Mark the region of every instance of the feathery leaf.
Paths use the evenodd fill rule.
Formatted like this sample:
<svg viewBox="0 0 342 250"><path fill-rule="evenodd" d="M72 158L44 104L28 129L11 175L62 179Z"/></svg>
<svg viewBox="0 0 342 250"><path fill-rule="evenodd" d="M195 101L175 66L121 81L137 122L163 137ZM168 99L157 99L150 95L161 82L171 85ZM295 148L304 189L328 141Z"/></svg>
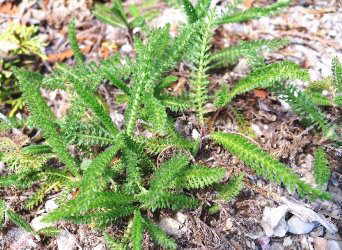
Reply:
<svg viewBox="0 0 342 250"><path fill-rule="evenodd" d="M284 61L284 62L277 63L271 64L261 68L259 68L246 77L240 80L233 88L230 92L226 93L226 88L222 89L217 96L218 97L215 102L216 106L222 107L230 103L233 98L238 95L247 92L256 88L265 88L270 87L277 84L282 81L289 80L295 80L297 79L305 81L305 80L309 80L308 72L304 70L299 68L299 66L293 63Z"/></svg>
<svg viewBox="0 0 342 250"><path fill-rule="evenodd" d="M271 181L274 181L280 184L282 183L291 190L296 189L302 195L306 195L314 199L320 198L323 199L328 199L330 195L317 189L311 187L305 183L289 168L282 163L276 160L264 151L248 141L247 139L235 134L217 132L211 135L211 138L241 160L247 165L256 171L257 174L262 176Z"/></svg>

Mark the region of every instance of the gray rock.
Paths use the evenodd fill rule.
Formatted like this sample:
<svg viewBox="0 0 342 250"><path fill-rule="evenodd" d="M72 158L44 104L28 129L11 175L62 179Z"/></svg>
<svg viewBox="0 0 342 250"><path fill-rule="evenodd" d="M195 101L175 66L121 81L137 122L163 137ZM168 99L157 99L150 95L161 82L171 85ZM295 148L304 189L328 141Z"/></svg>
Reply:
<svg viewBox="0 0 342 250"><path fill-rule="evenodd" d="M327 250L342 250L342 241L329 240L327 246L328 244Z"/></svg>
<svg viewBox="0 0 342 250"><path fill-rule="evenodd" d="M37 249L38 245L34 242L34 237L32 234L25 231L19 228L16 227L11 229L7 232L6 237L11 244L10 245L9 250L20 250Z"/></svg>
<svg viewBox="0 0 342 250"><path fill-rule="evenodd" d="M176 219L179 223L184 224L185 224L186 220L187 222L188 216L180 212L177 212L176 215Z"/></svg>
<svg viewBox="0 0 342 250"><path fill-rule="evenodd" d="M258 240L257 238L257 242L261 248L263 250L269 249L270 247L269 242L270 244L270 237L264 236L262 238L261 236Z"/></svg>
<svg viewBox="0 0 342 250"><path fill-rule="evenodd" d="M76 242L76 240L74 236L67 231L65 230L63 230L57 237L56 241L57 241L58 250L72 250L77 249Z"/></svg>
<svg viewBox="0 0 342 250"><path fill-rule="evenodd" d="M45 204L45 208L46 212L50 212L57 208L58 208L58 206L56 202L56 199L55 198L48 200Z"/></svg>
<svg viewBox="0 0 342 250"><path fill-rule="evenodd" d="M182 228L182 224L178 222L178 221L174 219L169 217L165 217L164 219L163 217L159 223L159 225L163 231L164 231L168 234L173 236L180 237L183 233L181 229Z"/></svg>
<svg viewBox="0 0 342 250"><path fill-rule="evenodd" d="M120 128L122 128L124 123L124 115L116 111L112 111L114 112L110 112L110 116L112 120L115 124L117 126Z"/></svg>
<svg viewBox="0 0 342 250"><path fill-rule="evenodd" d="M41 215L37 217L36 217L32 220L30 224L33 230L35 231L39 231L41 229L48 227L54 226L54 224L52 223L47 223L42 221L43 219L47 214L45 213Z"/></svg>
<svg viewBox="0 0 342 250"><path fill-rule="evenodd" d="M291 217L288 222L288 231L294 234L305 234L309 233L313 230L316 225L315 223L311 223L305 222L295 215Z"/></svg>
<svg viewBox="0 0 342 250"><path fill-rule="evenodd" d="M328 231L329 232L333 234L336 234L338 230L336 226L330 222L324 217L311 209L298 202L290 200L282 196L281 200L288 208L289 212L290 212L300 218L304 221L310 223L315 223L317 222L324 226Z"/></svg>
<svg viewBox="0 0 342 250"><path fill-rule="evenodd" d="M263 214L263 219L262 217L261 225L263 228L267 236L274 236L281 237L285 236L286 232L288 231L288 227L286 222L285 220L285 216L288 211L288 207L284 205L283 205L276 208L265 207Z"/></svg>
<svg viewBox="0 0 342 250"><path fill-rule="evenodd" d="M131 45L127 43L125 44L121 47L120 52L124 54L128 54L132 52L133 49Z"/></svg>
<svg viewBox="0 0 342 250"><path fill-rule="evenodd" d="M0 162L0 174L3 174L5 171L5 164L2 162Z"/></svg>
<svg viewBox="0 0 342 250"><path fill-rule="evenodd" d="M235 73L244 75L249 71L250 67L249 62L248 64L248 60L243 58L243 59L240 60L238 64L237 64L233 70Z"/></svg>
<svg viewBox="0 0 342 250"><path fill-rule="evenodd" d="M105 244L101 243L100 244L93 248L93 250L106 250L106 248Z"/></svg>
<svg viewBox="0 0 342 250"><path fill-rule="evenodd" d="M283 250L284 248L282 244L278 242L273 242L275 243L272 243L270 248L268 249L271 250Z"/></svg>
<svg viewBox="0 0 342 250"><path fill-rule="evenodd" d="M292 237L285 237L283 242L283 246L286 248L288 248L292 246L293 242L294 241L290 238Z"/></svg>

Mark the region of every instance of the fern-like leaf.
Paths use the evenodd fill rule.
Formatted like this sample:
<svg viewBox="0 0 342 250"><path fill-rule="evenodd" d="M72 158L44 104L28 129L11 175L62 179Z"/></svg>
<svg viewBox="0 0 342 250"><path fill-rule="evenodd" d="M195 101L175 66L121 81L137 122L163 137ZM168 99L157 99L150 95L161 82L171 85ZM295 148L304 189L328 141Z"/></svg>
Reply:
<svg viewBox="0 0 342 250"><path fill-rule="evenodd" d="M290 42L285 39L272 39L270 40L243 41L238 44L221 50L211 55L210 59L212 64L211 63L210 68L215 68L228 66L237 63L239 59L243 57L249 59L251 59L266 50L273 51L285 46Z"/></svg>
<svg viewBox="0 0 342 250"><path fill-rule="evenodd" d="M48 143L54 151L59 157L62 162L66 164L67 168L75 175L77 175L77 164L75 160L67 149L67 144L61 136L57 131L58 127L56 123L56 119L53 113L44 100L40 93L39 87L42 79L41 75L34 73L26 72L22 70L17 69L15 73L20 82L21 89L22 89L24 98L29 105L31 110L31 115L32 119L37 126L42 129L46 137Z"/></svg>
<svg viewBox="0 0 342 250"><path fill-rule="evenodd" d="M108 131L115 135L118 133L118 130L113 123L108 113L104 109L102 105L94 98L94 92L90 89L88 84L91 79L88 78L87 75L83 75L87 72L83 72L84 67L80 66L79 71L71 70L69 68L60 66L59 69L64 72L64 74L69 76L69 80L73 83L76 91L78 95L82 98L83 102L87 104L92 110Z"/></svg>
<svg viewBox="0 0 342 250"><path fill-rule="evenodd" d="M331 196L329 194L313 188L307 184L300 180L299 176L295 174L292 170L280 162L271 157L270 155L259 148L255 145L251 143L246 139L238 135L226 133L216 132L210 137L215 141L220 144L230 152L241 160L247 165L256 171L257 174L262 176L272 181L276 181L278 184L282 183L291 190L296 189L302 195L306 195L313 199L321 198L322 199L327 199Z"/></svg>
<svg viewBox="0 0 342 250"><path fill-rule="evenodd" d="M144 228L143 219L141 215L140 210L136 210L134 213L134 215L133 219L131 236L132 248L134 250L138 250L142 249L143 235Z"/></svg>
<svg viewBox="0 0 342 250"><path fill-rule="evenodd" d="M271 15L275 13L288 6L291 2L291 0L277 0L279 1L269 6L263 7L259 7L250 8L244 11L238 12L231 15L232 14L225 15L220 18L217 20L217 24L221 25L222 24L233 23L249 21L249 20Z"/></svg>
<svg viewBox="0 0 342 250"><path fill-rule="evenodd" d="M243 187L243 181L244 175L242 174L238 174L240 175L236 175L229 179L229 183L227 184L218 185L217 188L218 193L218 197L220 200L229 201L236 197L239 194Z"/></svg>
<svg viewBox="0 0 342 250"><path fill-rule="evenodd" d="M153 240L158 244L164 248L169 249L177 249L177 245L175 241L171 238L162 230L160 228L147 218L144 218L144 224L146 227Z"/></svg>
<svg viewBox="0 0 342 250"><path fill-rule="evenodd" d="M4 224L5 220L6 205L5 200L4 202L1 198L0 201L0 228L2 228Z"/></svg>
<svg viewBox="0 0 342 250"><path fill-rule="evenodd" d="M337 106L342 106L342 65L337 58L334 58L332 64L333 79L333 83L335 90L335 94L334 101Z"/></svg>
<svg viewBox="0 0 342 250"><path fill-rule="evenodd" d="M119 138L116 145L112 146L105 151L98 155L92 162L86 170L81 184L81 192L85 192L90 191L88 192L94 193L99 192L104 190L106 186L106 184L103 177L104 177L105 169L110 163L114 157L121 148L122 147L120 139Z"/></svg>
<svg viewBox="0 0 342 250"><path fill-rule="evenodd" d="M285 85L283 84L278 84L278 86L274 86L271 90L283 100L287 102L291 107L293 111L304 119L309 121L310 123L319 127L327 138L336 139L336 135L333 127L329 123L325 116L317 106L316 106L308 95L294 86L290 84Z"/></svg>
<svg viewBox="0 0 342 250"><path fill-rule="evenodd" d="M8 218L10 220L19 227L27 232L35 234L34 230L32 228L28 222L21 216L15 212L10 209L7 209L6 211L6 215Z"/></svg>
<svg viewBox="0 0 342 250"><path fill-rule="evenodd" d="M189 21L189 23L195 23L198 19L198 17L197 12L195 8L190 1L191 0L181 0L183 1L183 5L184 9Z"/></svg>
<svg viewBox="0 0 342 250"><path fill-rule="evenodd" d="M297 65L293 63L284 61L284 62L277 63L271 64L261 68L259 68L246 77L240 80L233 88L230 92L226 93L226 88L224 88L218 93L217 98L215 102L216 106L222 107L230 103L233 98L238 95L249 91L256 88L265 88L270 87L282 81L289 80L295 80L297 79L305 81L309 80L309 76L308 72L302 69Z"/></svg>
<svg viewBox="0 0 342 250"><path fill-rule="evenodd" d="M208 66L210 62L209 57L210 55L209 50L212 44L210 44L213 32L214 13L211 10L206 19L200 22L199 32L201 35L196 36L194 39L192 53L191 58L190 58L194 65L192 72L191 80L190 84L191 88L191 95L193 102L193 106L196 111L196 114L202 127L204 124L204 112L205 114L204 106L208 98L208 88L209 82L207 74Z"/></svg>
<svg viewBox="0 0 342 250"><path fill-rule="evenodd" d="M127 249L124 244L121 243L116 241L106 232L104 233L104 237L106 244L106 246L111 250L125 250Z"/></svg>
<svg viewBox="0 0 342 250"><path fill-rule="evenodd" d="M189 160L186 156L182 155L177 155L171 159L161 165L160 167L155 173L150 182L150 190L156 192L160 192L168 188L172 188L172 183L174 183L175 179L181 174L184 167L188 165L189 161Z"/></svg>
<svg viewBox="0 0 342 250"><path fill-rule="evenodd" d="M148 193L139 196L139 200L142 204L143 207L151 210L154 211L158 209L164 209L168 208L176 211L181 209L188 208L194 208L198 206L198 200L195 199L191 197L181 194L175 194L167 192L157 192L159 193L149 191Z"/></svg>
<svg viewBox="0 0 342 250"><path fill-rule="evenodd" d="M70 46L72 50L77 63L80 64L85 60L85 58L80 49L77 41L76 28L75 20L72 20L68 27L68 37L70 42Z"/></svg>
<svg viewBox="0 0 342 250"><path fill-rule="evenodd" d="M322 186L328 183L331 174L329 166L329 163L326 157L326 155L323 149L321 148L319 148L315 151L314 156L314 174L315 180L318 185Z"/></svg>
<svg viewBox="0 0 342 250"><path fill-rule="evenodd" d="M203 188L212 184L220 182L224 177L226 172L226 170L222 168L209 168L204 166L196 165L195 165L184 171L182 175L179 179L179 183L177 186L191 189L194 188Z"/></svg>

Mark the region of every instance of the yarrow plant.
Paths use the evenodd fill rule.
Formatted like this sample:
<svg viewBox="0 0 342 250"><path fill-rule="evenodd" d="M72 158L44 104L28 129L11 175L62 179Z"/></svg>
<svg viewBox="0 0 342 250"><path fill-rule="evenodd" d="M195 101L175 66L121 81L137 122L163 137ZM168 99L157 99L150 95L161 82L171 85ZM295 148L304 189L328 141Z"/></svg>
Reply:
<svg viewBox="0 0 342 250"><path fill-rule="evenodd" d="M45 139L43 144L26 146L26 144L15 145L8 139L2 139L0 148L10 153L4 159L9 166L13 166L11 173L0 178L0 186L21 186L20 180L25 180L24 189L33 184L41 187L28 203L30 208L39 204L50 191L57 187L60 193L59 207L45 216L46 221L68 220L77 223L90 224L105 228L118 221L125 221L128 226L123 239L113 239L106 233L107 244L114 249L142 249L143 235L145 231L149 233L156 244L168 249L177 249L176 242L157 226L150 215L163 209L176 210L197 208L201 203L194 195L197 189L210 188L217 191L213 203L229 200L236 196L243 187L243 174L233 176L226 182L227 168L206 166L196 162L196 155L201 146L201 142L182 137L176 130L173 120L175 113L195 112L203 136L222 146L261 176L297 191L300 195L313 199L329 199L329 194L320 189L316 189L305 183L288 167L242 136L234 133L215 132L207 135L205 105L209 99L214 99L217 107L227 106L236 96L256 88L270 88L294 79L308 80L308 73L291 62L282 62L266 65L262 59L261 52L263 48L278 49L289 42L281 40L267 40L244 42L220 51L212 51L212 34L221 24L248 20L271 14L288 5L290 1L280 1L266 8L253 8L242 12L230 5L225 15L218 15L209 0L199 0L195 6L189 0L184 0L183 5L189 22L181 28L177 37L170 37L169 26L153 30L144 25L144 37L134 37L135 58L122 58L115 56L97 63L87 63L77 44L74 22L69 25L69 37L76 63L73 67L66 65L57 65L54 73L45 77L39 74L16 69L21 89L30 110L30 124L41 130ZM253 73L240 80L230 91L225 85L213 98L208 95L209 76L212 69L233 64L242 56L248 58L253 66ZM118 89L127 101L124 125L120 127L116 126L97 90L101 83L107 83ZM41 88L66 90L72 98L70 109L65 117L57 119L40 93ZM167 89L174 80L170 73L182 61L188 62L191 71L190 84L190 93L179 96L173 95ZM156 161L156 156L161 154L170 148L173 153L161 161ZM151 136L143 137L137 128L150 132ZM60 165L51 165L48 159L59 159ZM77 147L77 153L71 153L70 146ZM323 120L316 123L323 131ZM18 157L15 166L13 161L14 157Z"/></svg>

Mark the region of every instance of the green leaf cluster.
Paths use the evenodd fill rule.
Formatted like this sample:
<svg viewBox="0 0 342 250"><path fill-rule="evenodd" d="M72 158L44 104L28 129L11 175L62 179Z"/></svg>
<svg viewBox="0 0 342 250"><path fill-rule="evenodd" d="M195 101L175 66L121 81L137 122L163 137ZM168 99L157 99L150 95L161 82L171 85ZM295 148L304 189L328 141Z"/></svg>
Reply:
<svg viewBox="0 0 342 250"><path fill-rule="evenodd" d="M318 148L314 153L314 175L316 183L321 186L327 184L330 178L331 173L328 160L326 154L322 148Z"/></svg>

